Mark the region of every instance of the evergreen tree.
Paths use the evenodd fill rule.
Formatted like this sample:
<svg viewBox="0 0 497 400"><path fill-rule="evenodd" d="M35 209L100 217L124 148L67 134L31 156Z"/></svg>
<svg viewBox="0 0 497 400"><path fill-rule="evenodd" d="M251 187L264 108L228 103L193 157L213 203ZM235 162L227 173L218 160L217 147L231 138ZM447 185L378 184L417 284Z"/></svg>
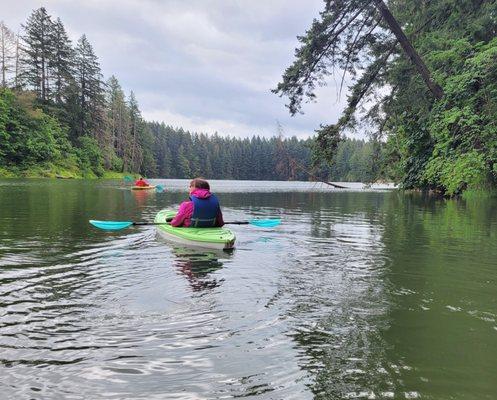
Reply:
<svg viewBox="0 0 497 400"><path fill-rule="evenodd" d="M315 20L305 36L298 37L302 44L296 51L296 60L284 73L282 81L273 92L289 97L289 109L292 115L300 111L304 98L315 100L315 87L325 84L325 79L338 68L343 70L341 86L343 86L346 73L356 80L348 100L348 105L342 116L336 124L322 127L317 130L317 144L314 148L318 155L331 163L339 141L341 132L355 123L354 114L361 100L370 93L375 84L382 84L381 73L391 55L403 52L417 72L409 70L405 71L416 78L422 77L427 89L432 93L432 101L442 98L443 89L432 79L430 71L408 38L389 8L383 0L375 0L368 2L356 0L325 0L325 9L320 14L320 18ZM358 72L363 72L361 79L356 79ZM395 6L395 1L388 4Z"/></svg>
<svg viewBox="0 0 497 400"><path fill-rule="evenodd" d="M86 135L95 137L100 145L104 148L108 145L109 139L104 128L104 113L105 107L104 92L101 72L98 59L93 50L85 35L84 34L78 41L76 49L75 77L78 94L78 103L77 101L78 114L75 120L76 124L72 127L75 137ZM109 168L109 161L110 161L107 153L106 163Z"/></svg>
<svg viewBox="0 0 497 400"><path fill-rule="evenodd" d="M24 43L23 47L22 64L23 62L22 80L23 84L35 91L40 99L45 103L50 97L50 82L49 65L53 57L53 46L54 24L44 7L34 10L23 27L25 31L23 38Z"/></svg>
<svg viewBox="0 0 497 400"><path fill-rule="evenodd" d="M132 170L140 170L143 160L143 155L142 151L144 143L142 139L144 135L143 129L144 129L143 123L137 100L132 90L128 98L128 105L130 124L130 133L132 140L131 157L130 164ZM140 146L140 142L142 142L142 146Z"/></svg>
<svg viewBox="0 0 497 400"><path fill-rule="evenodd" d="M150 128L143 119L140 111L139 106L133 91L131 91L128 100L128 108L130 116L130 132L132 144L131 145L131 159L130 163L132 171L139 171L146 176L157 176L157 164L154 158L153 152L154 146L154 138Z"/></svg>
<svg viewBox="0 0 497 400"><path fill-rule="evenodd" d="M218 135L193 134L182 129L175 129L162 123L147 123L148 131L153 137L151 166L156 168L151 176L159 176L165 178L187 178L200 175L210 179L294 180L310 180L309 172L312 168L311 151L312 139L299 140L295 137L287 138L282 137L241 139L232 137L222 137ZM337 161L331 170L323 165L314 175L324 179L333 178L333 180L371 181L378 177L372 165L374 147L372 143L351 139L346 139L339 144ZM283 158L284 168L279 167ZM147 164L144 160L144 169Z"/></svg>
<svg viewBox="0 0 497 400"><path fill-rule="evenodd" d="M128 171L131 163L133 150L133 140L131 136L131 115L126 102L124 93L116 77L112 75L107 82L106 100L107 108L107 123L108 137L112 137L112 147L116 155L122 160L122 171Z"/></svg>
<svg viewBox="0 0 497 400"><path fill-rule="evenodd" d="M284 138L282 134L268 139L255 136L250 139L193 133L161 123L148 123L143 120L137 100L133 92L126 98L116 77L112 76L104 86L98 59L85 35L80 38L74 51L61 19L52 22L44 7L32 13L24 27L22 61L17 63L18 47L14 35L0 23L0 46L2 87L13 77L16 92L0 88L0 163L10 165L18 164L27 167L41 163L63 163L73 168L77 165L85 174L102 176L105 168L120 171L133 171L152 177L187 178L200 175L210 179L309 179L305 169L311 165L310 139ZM343 179L361 179L370 172L372 145L346 140L347 152L338 147L343 157L342 168L334 172ZM321 175L325 180L329 170L321 167ZM69 143L65 126L69 127ZM22 85L15 82L18 76ZM34 91L22 91L23 87ZM38 110L41 101L43 111Z"/></svg>
<svg viewBox="0 0 497 400"><path fill-rule="evenodd" d="M71 42L67 35L65 28L59 17L53 25L52 42L52 56L48 63L54 82L54 101L59 105L66 101L69 95L69 86L73 80L75 57L75 53L71 46Z"/></svg>
<svg viewBox="0 0 497 400"><path fill-rule="evenodd" d="M8 78L15 70L15 62L16 40L14 33L5 25L3 21L0 21L0 80L1 78L0 84L3 88L7 87Z"/></svg>
<svg viewBox="0 0 497 400"><path fill-rule="evenodd" d="M178 171L179 178L188 178L192 176L190 166L190 162L188 158L188 154L185 150L184 146L180 144L178 151L177 159Z"/></svg>

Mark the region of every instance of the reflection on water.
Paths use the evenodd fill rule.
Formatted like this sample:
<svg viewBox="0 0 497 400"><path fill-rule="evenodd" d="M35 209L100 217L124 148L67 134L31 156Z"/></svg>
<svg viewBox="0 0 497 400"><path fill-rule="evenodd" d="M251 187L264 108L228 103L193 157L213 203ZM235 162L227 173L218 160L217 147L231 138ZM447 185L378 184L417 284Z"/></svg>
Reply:
<svg viewBox="0 0 497 400"><path fill-rule="evenodd" d="M137 206L141 207L145 206L147 202L151 200L156 193L154 190L137 190L133 191L125 192L127 193L131 193L132 197L133 196Z"/></svg>
<svg viewBox="0 0 497 400"><path fill-rule="evenodd" d="M176 245L172 245L171 251L176 257L173 261L173 266L188 280L193 291L199 291L216 288L222 283L222 279L211 278L210 274L222 268L223 264L219 259L226 258L229 253L221 251L205 250L181 247L177 247Z"/></svg>
<svg viewBox="0 0 497 400"><path fill-rule="evenodd" d="M497 298L495 294L496 280L497 200L449 201L394 192L318 190L300 183L216 182L227 221L256 217L283 217L283 225L271 230L248 226L231 226L237 237L237 248L231 253L177 247L157 238L153 225L110 233L93 229L87 222L89 218L149 221L162 208L175 208L187 195L179 190L183 182L167 181L165 193L133 193L118 182L25 181L0 181L0 361L2 397L11 398L211 399L241 397L268 399L341 399L352 398L493 399L497 390Z"/></svg>

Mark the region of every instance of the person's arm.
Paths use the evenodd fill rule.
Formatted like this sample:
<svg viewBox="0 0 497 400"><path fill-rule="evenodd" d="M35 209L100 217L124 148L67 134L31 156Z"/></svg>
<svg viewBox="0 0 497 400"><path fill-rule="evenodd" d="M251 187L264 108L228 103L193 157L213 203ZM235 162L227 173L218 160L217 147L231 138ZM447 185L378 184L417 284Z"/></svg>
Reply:
<svg viewBox="0 0 497 400"><path fill-rule="evenodd" d="M170 223L172 226L177 227L182 226L183 223L186 218L191 217L193 209L193 204L191 201L187 201L182 203L181 204L178 211L176 215Z"/></svg>
<svg viewBox="0 0 497 400"><path fill-rule="evenodd" d="M218 212L216 219L216 226L221 227L225 224L224 223L222 212L220 208L219 207Z"/></svg>

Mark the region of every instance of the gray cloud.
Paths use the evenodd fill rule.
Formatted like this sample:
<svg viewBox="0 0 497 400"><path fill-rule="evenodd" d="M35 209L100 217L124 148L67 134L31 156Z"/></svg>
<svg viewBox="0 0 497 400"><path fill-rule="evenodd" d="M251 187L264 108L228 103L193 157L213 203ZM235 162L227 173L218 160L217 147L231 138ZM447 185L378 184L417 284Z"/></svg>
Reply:
<svg viewBox="0 0 497 400"><path fill-rule="evenodd" d="M192 130L242 136L257 134L269 136L274 134L277 119L283 124L288 135L308 136L322 123L335 122L343 107L345 95L338 101L334 82L318 91L318 102L304 106L305 115L290 117L284 105L285 101L269 91L276 85L286 67L291 63L297 42L296 36L304 33L322 8L322 0L223 1L205 0L188 1L180 0L89 0L85 1L47 0L43 2L31 0L19 0L2 7L2 17L13 30L26 19L32 9L45 6L50 14L62 19L73 41L85 33L93 45L101 63L105 77L115 74L126 91L134 90L146 119L162 120L167 124Z"/></svg>

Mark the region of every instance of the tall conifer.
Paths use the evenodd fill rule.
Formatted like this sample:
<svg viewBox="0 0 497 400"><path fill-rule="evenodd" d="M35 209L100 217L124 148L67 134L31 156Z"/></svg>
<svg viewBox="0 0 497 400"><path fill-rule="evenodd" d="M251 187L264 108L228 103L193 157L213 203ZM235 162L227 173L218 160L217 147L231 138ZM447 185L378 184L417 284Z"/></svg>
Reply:
<svg viewBox="0 0 497 400"><path fill-rule="evenodd" d="M104 109L105 103L101 69L97 57L94 52L92 47L84 34L78 41L76 48L75 77L78 90L78 102L79 114L77 120L77 126L74 127L78 136L87 135L95 137L101 145L105 143L104 114Z"/></svg>
<svg viewBox="0 0 497 400"><path fill-rule="evenodd" d="M54 99L56 103L60 105L67 99L68 94L68 87L73 79L75 58L75 53L71 46L71 42L67 35L65 28L59 17L53 26L52 56L48 64L51 71L54 83Z"/></svg>
<svg viewBox="0 0 497 400"><path fill-rule="evenodd" d="M43 101L48 101L50 94L50 83L49 64L53 56L53 44L54 24L44 7L34 10L23 27L25 31L23 38L23 50L22 59L23 67L22 80L23 84L36 92L39 98Z"/></svg>

